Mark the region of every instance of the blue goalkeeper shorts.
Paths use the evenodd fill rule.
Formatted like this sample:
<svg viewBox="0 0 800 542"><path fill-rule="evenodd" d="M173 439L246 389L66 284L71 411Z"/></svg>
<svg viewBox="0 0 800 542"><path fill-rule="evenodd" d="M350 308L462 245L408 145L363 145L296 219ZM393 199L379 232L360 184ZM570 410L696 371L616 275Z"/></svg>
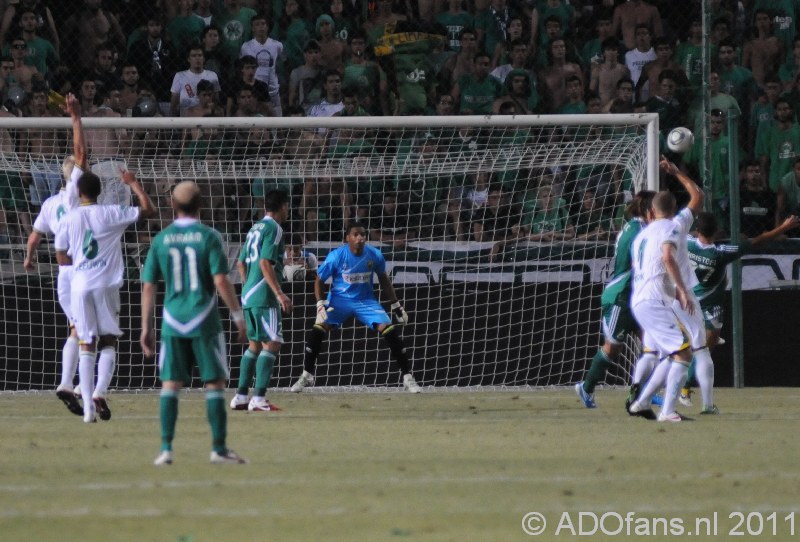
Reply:
<svg viewBox="0 0 800 542"><path fill-rule="evenodd" d="M391 323L391 319L381 305L376 299L358 300L354 300L346 298L329 298L330 307L333 309L328 314L326 324L338 327L347 321L351 316L355 316L360 322L374 329L379 325Z"/></svg>

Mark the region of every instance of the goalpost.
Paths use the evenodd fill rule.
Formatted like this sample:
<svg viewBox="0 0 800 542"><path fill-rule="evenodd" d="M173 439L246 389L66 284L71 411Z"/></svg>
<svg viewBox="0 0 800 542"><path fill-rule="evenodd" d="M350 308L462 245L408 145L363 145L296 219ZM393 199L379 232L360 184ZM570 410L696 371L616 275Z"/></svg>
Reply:
<svg viewBox="0 0 800 542"><path fill-rule="evenodd" d="M157 387L155 361L143 359L139 345L139 275L150 237L172 220L168 189L181 180L195 180L205 195L201 218L223 234L235 284L241 283L233 265L250 224L262 216L260 198L273 187L292 193L292 219L284 226L290 239L321 260L342 241L342 228L350 217L366 222L373 243L384 251L389 273L412 320L403 331L417 380L423 385L443 387L567 385L580 379L599 343L599 294L610 271L615 236L622 222L625 202L640 188L658 189L658 120L656 114L518 116L272 118L84 118L91 167L103 178L105 203L130 203L130 196L116 178L120 163L135 171L159 208L160 217L132 227L125 235L126 279L122 289L121 337L114 389L149 389ZM60 379L60 350L66 336L66 320L56 303L56 265L51 238L41 243L35 270L27 273L22 265L25 237L24 214L30 203L30 184L42 187L43 171L56 170L71 147L69 118L3 118L0 127L0 197L4 210L0 234L0 275L3 291L0 391L53 390ZM317 386L341 389L395 387L400 383L375 332L357 323L333 332L317 364ZM286 388L302 371L304 333L316 314L311 280L294 272L285 286L296 308L284 318L285 342L271 384ZM608 375L607 384L625 384L631 359L628 355ZM228 345L234 383L244 345ZM29 153L33 141L52 150L48 153ZM30 208L31 223L38 208Z"/></svg>

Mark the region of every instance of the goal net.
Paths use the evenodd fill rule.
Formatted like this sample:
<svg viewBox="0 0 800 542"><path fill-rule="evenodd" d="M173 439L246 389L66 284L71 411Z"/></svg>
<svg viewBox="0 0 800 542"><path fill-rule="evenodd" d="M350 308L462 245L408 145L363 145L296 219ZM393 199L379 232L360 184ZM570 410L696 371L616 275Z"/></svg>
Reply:
<svg viewBox="0 0 800 542"><path fill-rule="evenodd" d="M302 270L312 253L320 263L332 249L342 244L345 222L355 218L367 225L370 241L384 251L388 272L411 318L403 332L417 380L424 385L444 387L565 385L580 379L601 340L599 295L611 269L615 235L624 221L623 210L632 193L646 187L657 187L658 129L655 114L570 116L251 118L84 118L91 167L104 181L103 203L131 203L130 192L118 181L120 165L135 171L160 211L158 217L131 227L123 239L127 274L122 290L121 337L113 389L148 389L158 387L155 361L144 359L138 344L140 316L140 273L151 237L172 220L169 189L181 180L195 180L205 196L201 219L223 233L235 285L242 284L234 264L250 225L263 216L263 195L275 187L291 193L291 218L283 225L293 249L286 286L296 308L284 318L284 344L271 385L287 388L302 370L304 336L315 316L312 275ZM66 319L57 305L55 286L57 268L51 238L43 239L32 272L22 266L27 234L42 200L58 189L61 161L71 148L69 119L4 119L0 127L0 187L3 209L0 236L0 275L3 291L0 390L52 389L59 383L61 347L67 334ZM386 348L373 331L355 321L332 333L316 365L318 387L398 387L399 379ZM631 359L627 356L609 373L607 384L625 384ZM244 345L230 344L231 380L234 386Z"/></svg>

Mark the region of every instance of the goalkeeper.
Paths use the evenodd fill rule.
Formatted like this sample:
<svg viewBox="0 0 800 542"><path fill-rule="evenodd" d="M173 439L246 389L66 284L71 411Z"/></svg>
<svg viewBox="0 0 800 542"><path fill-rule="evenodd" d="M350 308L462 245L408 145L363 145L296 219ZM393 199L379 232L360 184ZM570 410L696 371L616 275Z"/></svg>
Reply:
<svg viewBox="0 0 800 542"><path fill-rule="evenodd" d="M313 384L315 365L323 343L331 328L339 327L352 316L377 331L386 342L403 376L403 388L410 393L419 393L421 389L410 372L410 364L398 325L393 325L391 319L378 301L372 286L373 274L377 274L382 290L391 301L391 308L397 324L406 324L409 317L398 300L393 286L385 270L385 260L380 250L366 244L367 236L365 226L359 222L348 222L345 234L345 244L329 253L324 262L318 269L314 287L317 304L317 316L314 324L307 334L303 374L291 388L292 392L301 392L305 387ZM324 292L325 280L332 278L331 289L326 300Z"/></svg>
<svg viewBox="0 0 800 542"><path fill-rule="evenodd" d="M596 384L603 380L608 369L621 352L626 336L632 333L638 333L638 327L629 306L632 285L631 262L630 250L635 237L646 225L654 192L644 190L637 193L626 209L626 215L630 218L618 235L616 240L613 272L601 295L602 315L602 328L604 336L604 342L592 359L591 365L584 379L575 385L575 389L586 408L595 408L594 391Z"/></svg>

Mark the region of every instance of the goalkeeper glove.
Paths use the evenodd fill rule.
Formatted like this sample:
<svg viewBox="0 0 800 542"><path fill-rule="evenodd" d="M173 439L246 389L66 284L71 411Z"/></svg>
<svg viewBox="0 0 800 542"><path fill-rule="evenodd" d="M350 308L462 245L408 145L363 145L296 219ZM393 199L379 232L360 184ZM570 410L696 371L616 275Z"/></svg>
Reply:
<svg viewBox="0 0 800 542"><path fill-rule="evenodd" d="M328 300L319 300L316 304L317 310L317 314L315 322L317 325L325 323L328 317L328 312L335 310L330 305Z"/></svg>
<svg viewBox="0 0 800 542"><path fill-rule="evenodd" d="M397 301L391 305L391 309L397 323L403 325L407 324L409 320L408 314L406 312L399 301Z"/></svg>

